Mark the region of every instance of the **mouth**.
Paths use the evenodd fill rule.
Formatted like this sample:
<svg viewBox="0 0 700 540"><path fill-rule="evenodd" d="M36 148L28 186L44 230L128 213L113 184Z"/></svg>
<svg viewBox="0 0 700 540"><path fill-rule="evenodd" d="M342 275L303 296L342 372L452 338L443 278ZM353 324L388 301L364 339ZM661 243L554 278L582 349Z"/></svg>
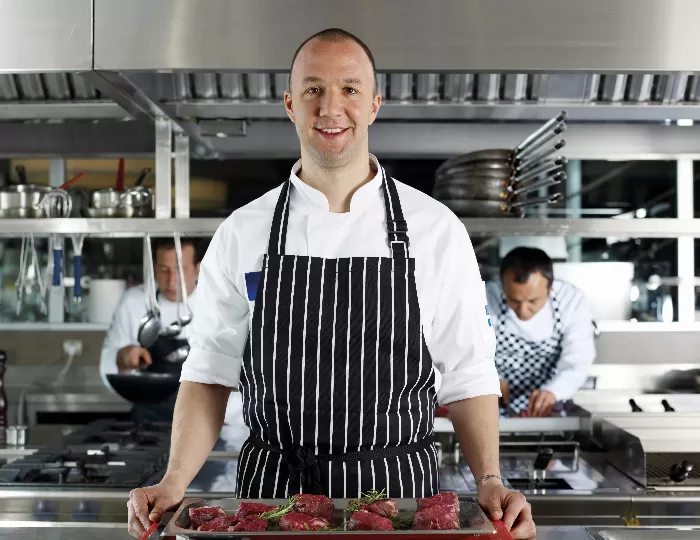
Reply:
<svg viewBox="0 0 700 540"><path fill-rule="evenodd" d="M338 138L343 135L347 131L351 128L332 127L327 128L314 128L320 135L326 139L332 140Z"/></svg>

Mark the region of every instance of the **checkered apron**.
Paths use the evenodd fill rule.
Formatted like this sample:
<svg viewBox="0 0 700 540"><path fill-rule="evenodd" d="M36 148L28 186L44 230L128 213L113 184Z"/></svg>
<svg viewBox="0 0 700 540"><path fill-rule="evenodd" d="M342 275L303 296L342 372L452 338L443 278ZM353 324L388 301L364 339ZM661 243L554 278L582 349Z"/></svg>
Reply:
<svg viewBox="0 0 700 540"><path fill-rule="evenodd" d="M553 309L554 325L552 334L549 338L539 341L529 341L518 335L506 331L506 317L509 307L503 295L497 309L494 319L495 330L497 339L495 362L499 377L507 382L509 386L509 407L518 412L528 407L529 398L532 391L540 388L554 377L561 352L561 343L563 335L563 327L560 309L556 296L553 292L549 294ZM505 414L503 408L500 413Z"/></svg>

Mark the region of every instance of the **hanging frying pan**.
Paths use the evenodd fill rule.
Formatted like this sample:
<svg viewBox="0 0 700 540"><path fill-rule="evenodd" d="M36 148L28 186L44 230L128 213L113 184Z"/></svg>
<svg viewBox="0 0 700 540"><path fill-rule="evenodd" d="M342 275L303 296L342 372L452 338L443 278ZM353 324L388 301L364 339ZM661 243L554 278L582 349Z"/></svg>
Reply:
<svg viewBox="0 0 700 540"><path fill-rule="evenodd" d="M457 216L464 217L484 218L503 217L523 217L525 208L531 206L556 202L562 195L557 193L549 197L535 198L512 203L503 201L452 199L444 199L439 201L452 210Z"/></svg>
<svg viewBox="0 0 700 540"><path fill-rule="evenodd" d="M452 199L507 201L539 189L559 184L566 179L566 173L558 172L542 180L530 181L519 184L513 184L507 180L492 178L469 177L438 186L434 189L433 197L439 200Z"/></svg>

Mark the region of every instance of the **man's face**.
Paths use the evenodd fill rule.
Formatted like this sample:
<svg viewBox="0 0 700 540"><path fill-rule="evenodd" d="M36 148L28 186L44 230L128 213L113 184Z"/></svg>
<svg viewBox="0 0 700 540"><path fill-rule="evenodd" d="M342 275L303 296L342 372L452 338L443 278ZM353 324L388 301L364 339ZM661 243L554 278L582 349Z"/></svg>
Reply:
<svg viewBox="0 0 700 540"><path fill-rule="evenodd" d="M179 287L176 252L174 248L169 248L161 247L156 251L155 276L160 294L164 295L168 300L174 302L176 301ZM182 245L183 266L186 288L188 296L194 291L199 274L200 265L195 263L195 251L193 245Z"/></svg>
<svg viewBox="0 0 700 540"><path fill-rule="evenodd" d="M295 125L302 148L302 156L306 153L322 168L337 168L345 166L357 155L362 155L368 151L367 130L375 120L382 98L374 93L374 79L371 62L361 47L351 40L333 41L314 39L305 45L296 58L291 74L291 89L285 93L284 100L288 116Z"/></svg>
<svg viewBox="0 0 700 540"><path fill-rule="evenodd" d="M504 295L507 303L514 311L520 320L528 321L543 308L547 301L550 290L549 281L539 272L533 272L525 283L518 283L515 278L515 274L510 270L506 270L503 275L502 281Z"/></svg>

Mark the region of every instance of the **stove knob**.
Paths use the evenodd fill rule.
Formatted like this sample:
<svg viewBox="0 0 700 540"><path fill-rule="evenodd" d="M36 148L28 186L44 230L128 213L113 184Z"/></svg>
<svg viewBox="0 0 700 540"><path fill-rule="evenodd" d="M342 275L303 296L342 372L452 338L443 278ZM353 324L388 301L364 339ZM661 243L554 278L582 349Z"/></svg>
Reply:
<svg viewBox="0 0 700 540"><path fill-rule="evenodd" d="M662 399L661 403L664 408L665 412L675 412L675 409L670 405L666 399Z"/></svg>
<svg viewBox="0 0 700 540"><path fill-rule="evenodd" d="M675 482L682 482L688 478L694 467L694 465L688 461L685 460L680 463L678 463L672 466L669 475L670 479Z"/></svg>
<svg viewBox="0 0 700 540"><path fill-rule="evenodd" d="M629 399L629 403L632 409L632 412L643 412L643 411L636 403L634 399Z"/></svg>
<svg viewBox="0 0 700 540"><path fill-rule="evenodd" d="M538 470L546 470L553 456L554 452L553 448L549 447L545 447L539 449L535 460L533 465L533 469Z"/></svg>

